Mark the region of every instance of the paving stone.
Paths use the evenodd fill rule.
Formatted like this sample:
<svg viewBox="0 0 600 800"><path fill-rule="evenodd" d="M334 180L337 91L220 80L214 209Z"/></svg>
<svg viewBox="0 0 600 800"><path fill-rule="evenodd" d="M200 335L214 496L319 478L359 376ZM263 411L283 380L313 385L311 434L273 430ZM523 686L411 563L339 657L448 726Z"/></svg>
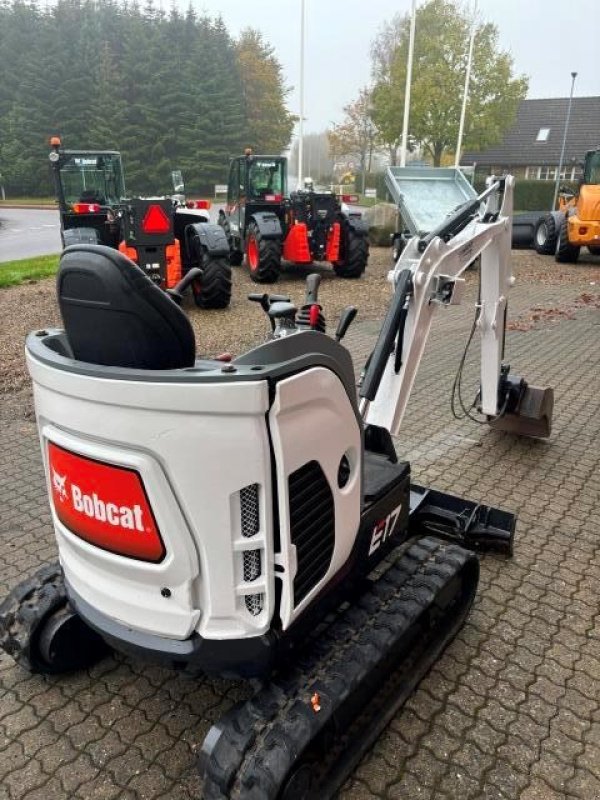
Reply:
<svg viewBox="0 0 600 800"><path fill-rule="evenodd" d="M339 793L342 800L600 800L600 788L600 417L598 413L600 346L596 313L579 310L572 321L537 324L528 332L508 331L507 348L512 364L534 384L557 383L554 432L547 442L520 439L452 418L447 399L473 315L467 305L439 316L407 410L399 449L412 460L413 476L424 484L519 512L514 559L483 555L480 590L468 622ZM0 655L0 800L196 800L202 793L194 755L211 723L250 691L245 683L176 674L116 655L82 673L50 679L31 676ZM37 567L56 556L35 424L25 412L31 396L27 390L0 398L0 587L12 586ZM532 276L512 289L511 314L527 314L532 305L569 306L588 287L586 262L573 269L573 282L545 285ZM368 320L354 323L346 339L359 368L376 340L378 323ZM465 386L477 386L476 349L465 368ZM527 254L546 275L548 261ZM475 280L467 280L467 297L474 299Z"/></svg>

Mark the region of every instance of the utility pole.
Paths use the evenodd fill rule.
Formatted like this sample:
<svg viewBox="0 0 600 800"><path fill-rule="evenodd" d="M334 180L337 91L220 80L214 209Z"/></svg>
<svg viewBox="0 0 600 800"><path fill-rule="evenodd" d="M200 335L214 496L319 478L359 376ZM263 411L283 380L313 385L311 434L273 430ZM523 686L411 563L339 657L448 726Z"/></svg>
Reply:
<svg viewBox="0 0 600 800"><path fill-rule="evenodd" d="M572 101L573 97L575 80L577 76L578 72L571 72L572 80L570 94L565 122L564 132L559 163L556 178L554 195L553 199L552 210L556 208L560 180L560 176L562 169L570 120Z"/></svg>
<svg viewBox="0 0 600 800"><path fill-rule="evenodd" d="M412 77L412 72L414 53L414 46L416 19L416 0L412 0L411 18L409 40L409 46L405 92L402 138L401 147L401 167L406 167L407 144L408 128L410 108L410 100Z"/></svg>

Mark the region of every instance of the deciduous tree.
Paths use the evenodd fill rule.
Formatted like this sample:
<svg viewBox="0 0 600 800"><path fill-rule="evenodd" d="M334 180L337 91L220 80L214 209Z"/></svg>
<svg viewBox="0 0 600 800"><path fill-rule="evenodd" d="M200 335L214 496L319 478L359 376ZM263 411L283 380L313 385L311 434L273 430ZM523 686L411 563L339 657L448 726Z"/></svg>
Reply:
<svg viewBox="0 0 600 800"><path fill-rule="evenodd" d="M363 177L363 191L365 175L371 168L371 159L377 143L377 131L372 119L371 96L368 88L362 88L357 100L344 107L345 118L343 122L333 127L328 133L330 151L337 156L350 156L358 161L360 171Z"/></svg>
<svg viewBox="0 0 600 800"><path fill-rule="evenodd" d="M471 20L465 12L448 0L428 0L417 12L409 132L431 157L435 166L440 164L443 154L456 146L466 67ZM463 147L482 149L500 140L505 130L512 124L519 102L526 96L527 80L524 76L514 76L512 56L498 48L498 30L491 23L477 25ZM410 18L406 16L395 18L375 41L372 52L373 74L377 81L373 93L373 117L383 141L391 148L396 144L402 127ZM392 57L388 58L386 47L396 42Z"/></svg>

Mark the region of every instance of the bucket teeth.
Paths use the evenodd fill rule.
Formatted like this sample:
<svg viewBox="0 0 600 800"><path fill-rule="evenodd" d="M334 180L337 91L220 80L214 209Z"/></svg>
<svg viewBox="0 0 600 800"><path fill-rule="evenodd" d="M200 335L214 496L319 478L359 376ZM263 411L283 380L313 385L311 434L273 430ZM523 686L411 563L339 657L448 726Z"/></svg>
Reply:
<svg viewBox="0 0 600 800"><path fill-rule="evenodd" d="M528 385L523 394L516 410L504 414L500 417L489 422L490 426L494 429L519 435L540 438L547 438L551 433L554 398L553 388L545 388Z"/></svg>

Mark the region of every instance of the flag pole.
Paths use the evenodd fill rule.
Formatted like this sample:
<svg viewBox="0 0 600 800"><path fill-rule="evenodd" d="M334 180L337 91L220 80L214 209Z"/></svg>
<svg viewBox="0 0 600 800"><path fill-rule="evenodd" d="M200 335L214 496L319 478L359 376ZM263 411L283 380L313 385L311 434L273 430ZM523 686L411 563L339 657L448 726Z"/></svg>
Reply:
<svg viewBox="0 0 600 800"><path fill-rule="evenodd" d="M455 168L459 167L460 162L464 129L469 92L470 81L476 28L477 0L474 0L472 15L472 20L469 45L463 97L455 157Z"/></svg>
<svg viewBox="0 0 600 800"><path fill-rule="evenodd" d="M403 122L401 149L401 167L406 167L407 143L410 106L410 100L412 77L412 73L414 54L414 46L416 19L416 0L412 0L411 17L409 39L409 46L407 68Z"/></svg>

